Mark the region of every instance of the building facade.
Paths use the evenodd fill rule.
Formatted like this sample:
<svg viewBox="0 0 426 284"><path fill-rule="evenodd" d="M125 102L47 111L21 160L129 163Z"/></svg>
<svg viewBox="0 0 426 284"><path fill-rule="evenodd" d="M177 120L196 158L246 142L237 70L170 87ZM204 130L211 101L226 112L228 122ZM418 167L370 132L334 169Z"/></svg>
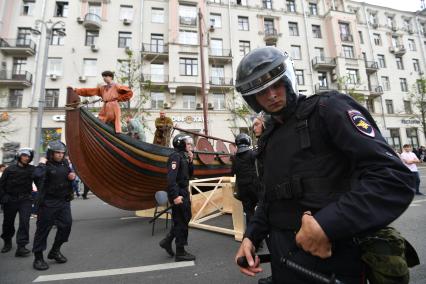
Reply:
<svg viewBox="0 0 426 284"><path fill-rule="evenodd" d="M147 131L148 142L152 140L155 120L162 107L179 127L195 131L203 131L203 91L208 112L208 131L210 135L230 139L248 124L235 113L242 101L233 88L237 65L244 55L254 48L272 45L287 51L293 57L300 93L308 95L322 91L337 89L354 95L369 109L390 144L396 148L406 143L417 146L426 144L411 92L413 87L426 69L426 14L420 12L406 12L359 2L340 0L210 0L206 1L184 0L90 0L68 1L40 0L0 0L0 110L3 114L0 129L4 133L1 144L15 142L22 146L35 146L37 112L44 79L45 99L42 123L42 142L57 138L63 139L66 87L94 87L102 83L101 71L112 70L122 79L126 79L126 70L132 69L136 75L126 82L134 86L135 93L130 109L142 109ZM47 28L53 31L49 42L46 78L42 77ZM44 22L36 25L36 19ZM100 107L99 102L91 107Z"/></svg>

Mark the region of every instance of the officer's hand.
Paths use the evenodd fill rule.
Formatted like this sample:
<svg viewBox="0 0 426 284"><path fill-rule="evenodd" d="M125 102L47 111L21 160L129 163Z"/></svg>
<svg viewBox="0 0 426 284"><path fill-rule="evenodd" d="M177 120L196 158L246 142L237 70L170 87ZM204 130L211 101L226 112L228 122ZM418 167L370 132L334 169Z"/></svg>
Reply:
<svg viewBox="0 0 426 284"><path fill-rule="evenodd" d="M179 197L176 197L173 201L175 205L178 205L183 203L183 197L181 196L177 196Z"/></svg>
<svg viewBox="0 0 426 284"><path fill-rule="evenodd" d="M68 175L68 180L72 181L76 178L76 174L74 172L70 172Z"/></svg>
<svg viewBox="0 0 426 284"><path fill-rule="evenodd" d="M249 267L248 268L244 268L239 266L240 270L240 272L249 276L254 276L258 273L263 271L261 267L259 266L260 262L259 257L258 258L257 254L255 259L253 259L255 248L253 244L250 239L246 238L244 238L237 253L235 257L235 263L237 263L237 259L242 256L245 256L249 265Z"/></svg>
<svg viewBox="0 0 426 284"><path fill-rule="evenodd" d="M39 163L45 164L47 161L48 160L44 157L41 157L39 161Z"/></svg>
<svg viewBox="0 0 426 284"><path fill-rule="evenodd" d="M192 151L188 151L187 153L188 153L189 162L192 162L193 160L194 155Z"/></svg>
<svg viewBox="0 0 426 284"><path fill-rule="evenodd" d="M331 248L331 244L327 236L321 227L308 210L302 217L302 223L301 227L299 231L296 235L296 244L300 247L305 251L310 253L315 256L317 256L324 259L330 257L332 254Z"/></svg>

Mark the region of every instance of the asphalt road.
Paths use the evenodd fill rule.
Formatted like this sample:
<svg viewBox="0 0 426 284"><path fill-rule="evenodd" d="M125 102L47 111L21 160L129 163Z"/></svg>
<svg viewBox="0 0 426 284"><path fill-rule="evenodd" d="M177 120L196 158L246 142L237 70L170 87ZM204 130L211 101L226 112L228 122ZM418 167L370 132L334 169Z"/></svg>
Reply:
<svg viewBox="0 0 426 284"><path fill-rule="evenodd" d="M32 268L33 257L21 258L14 257L15 243L12 252L5 254L0 254L0 283L29 283L37 281L48 283L158 283L184 283L188 284L203 283L257 283L257 279L268 275L269 271L268 265L263 265L265 273L255 278L248 277L241 275L233 262L234 255L239 245L232 237L215 233L194 229L190 229L188 250L198 257L194 263L190 262L178 263L184 267L172 267L177 264L158 246L158 242L163 238L167 231L163 219L156 224L155 236L151 236L151 226L146 218L136 218L133 212L125 211L111 207L92 195L88 200L76 199L72 204L73 217L74 221L70 241L63 246L62 252L70 260L65 264L59 264L49 261L50 269L42 272L37 271ZM413 245L417 249L422 262L426 262L426 196L418 196L413 202L409 208L394 224ZM426 264L421 264L411 270L411 283L422 284L426 283ZM421 190L426 193L426 168L421 168L421 178L425 181ZM31 243L34 234L35 226L35 219L31 219ZM230 217L222 217L217 222L231 224ZM55 230L52 230L48 243L49 248L53 242ZM62 280L66 277L74 277L74 279ZM46 277L52 277L49 282Z"/></svg>

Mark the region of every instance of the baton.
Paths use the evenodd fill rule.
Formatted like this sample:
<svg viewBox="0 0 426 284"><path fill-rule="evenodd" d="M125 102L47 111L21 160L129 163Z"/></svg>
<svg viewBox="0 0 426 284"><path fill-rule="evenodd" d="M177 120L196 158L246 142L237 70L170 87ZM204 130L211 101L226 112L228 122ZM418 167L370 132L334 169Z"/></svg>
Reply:
<svg viewBox="0 0 426 284"><path fill-rule="evenodd" d="M280 260L281 263L289 269L295 272L319 283L332 284L344 284L343 282L335 278L334 273L330 278L320 273L313 271L302 266L288 259L289 258L282 257ZM237 264L241 267L246 268L250 267L249 266L248 262L245 256L242 256L237 259ZM270 254L265 254L261 255L258 255L260 263L270 262L271 258Z"/></svg>
<svg viewBox="0 0 426 284"><path fill-rule="evenodd" d="M149 222L150 223L154 222L157 219L163 214L167 212L166 211L170 210L173 206L174 205L171 205L169 206L163 210L157 213L158 214L154 216Z"/></svg>

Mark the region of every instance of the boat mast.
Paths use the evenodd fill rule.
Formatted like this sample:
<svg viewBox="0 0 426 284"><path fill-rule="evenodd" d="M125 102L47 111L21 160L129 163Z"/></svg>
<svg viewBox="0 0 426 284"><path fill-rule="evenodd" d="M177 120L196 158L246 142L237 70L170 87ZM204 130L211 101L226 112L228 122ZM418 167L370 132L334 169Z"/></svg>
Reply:
<svg viewBox="0 0 426 284"><path fill-rule="evenodd" d="M201 8L199 8L199 14L198 12L199 21L198 25L199 29L199 41L200 51L201 73L201 86L202 98L203 110L204 130L204 134L208 136L208 126L207 105L207 100L205 90L205 77L204 60L203 39L202 25L202 21L203 17L201 12Z"/></svg>

